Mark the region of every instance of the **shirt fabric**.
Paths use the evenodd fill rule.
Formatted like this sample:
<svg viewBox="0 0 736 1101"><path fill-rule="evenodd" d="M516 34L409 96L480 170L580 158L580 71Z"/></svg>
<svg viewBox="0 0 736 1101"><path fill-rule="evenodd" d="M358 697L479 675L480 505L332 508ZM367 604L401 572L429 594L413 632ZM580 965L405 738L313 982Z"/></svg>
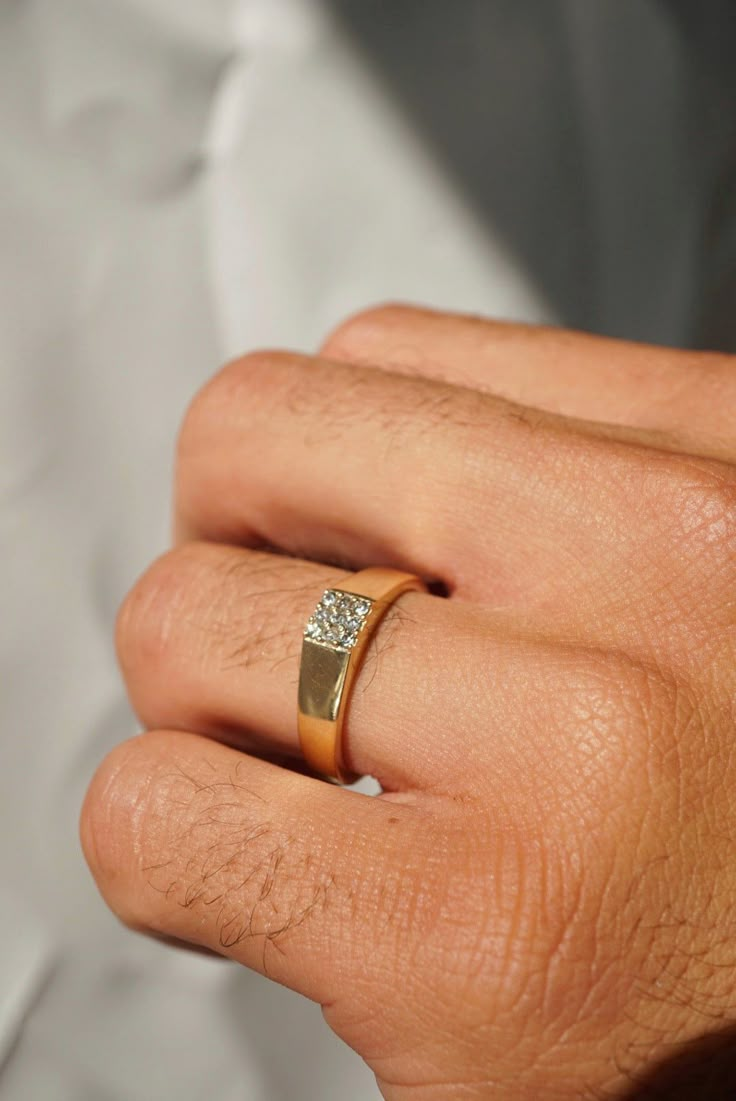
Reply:
<svg viewBox="0 0 736 1101"><path fill-rule="evenodd" d="M135 729L116 670L111 636L116 607L138 574L168 544L173 447L178 424L193 394L225 359L260 344L310 349L347 313L379 300L400 299L506 317L554 321L673 345L707 340L705 323L734 332L711 308L729 282L736 242L730 205L719 200L733 169L732 97L728 4L665 4L656 0L463 0L65 0L8 0L0 9L0 534L3 588L0 634L0 1100L15 1101L365 1101L379 1097L370 1072L328 1030L316 1006L240 968L166 949L122 929L101 903L80 855L76 821L88 778L105 752Z"/></svg>

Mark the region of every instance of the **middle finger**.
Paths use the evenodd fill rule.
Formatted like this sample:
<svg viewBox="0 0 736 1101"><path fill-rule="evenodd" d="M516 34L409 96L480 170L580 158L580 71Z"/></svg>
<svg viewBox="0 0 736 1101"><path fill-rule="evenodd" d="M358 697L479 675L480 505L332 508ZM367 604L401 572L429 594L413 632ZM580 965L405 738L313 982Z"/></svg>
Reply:
<svg viewBox="0 0 736 1101"><path fill-rule="evenodd" d="M728 465L676 453L657 437L611 429L532 410L489 395L443 383L286 354L262 353L231 364L206 387L189 411L180 439L177 485L177 526L180 537L280 548L290 554L353 567L389 565L444 582L450 592L466 600L526 614L537 629L553 621L557 630L587 635L595 624L597 642L639 642L642 605L647 605L663 646L672 628L671 607L686 604L706 636L722 613L722 594L712 580L724 574L721 561L732 537L733 472Z"/></svg>

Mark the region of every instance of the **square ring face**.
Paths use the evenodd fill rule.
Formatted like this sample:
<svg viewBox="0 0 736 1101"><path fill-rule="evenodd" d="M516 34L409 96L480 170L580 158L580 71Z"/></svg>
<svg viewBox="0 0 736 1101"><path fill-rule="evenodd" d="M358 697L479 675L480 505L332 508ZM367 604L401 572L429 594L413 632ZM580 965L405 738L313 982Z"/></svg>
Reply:
<svg viewBox="0 0 736 1101"><path fill-rule="evenodd" d="M373 600L341 590L328 589L308 622L304 634L304 638L318 644L340 652L349 652L356 644L358 637L368 618L373 605Z"/></svg>

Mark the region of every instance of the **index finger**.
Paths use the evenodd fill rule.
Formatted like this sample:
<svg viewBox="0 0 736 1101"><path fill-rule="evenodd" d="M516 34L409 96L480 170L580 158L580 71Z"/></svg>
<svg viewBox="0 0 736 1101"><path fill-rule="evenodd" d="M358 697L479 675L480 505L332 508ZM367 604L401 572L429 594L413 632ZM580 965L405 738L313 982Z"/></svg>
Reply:
<svg viewBox="0 0 736 1101"><path fill-rule="evenodd" d="M575 418L675 434L685 450L732 460L736 454L733 413L736 402L736 370L731 356L665 348L544 326L511 323L399 305L388 305L364 311L347 320L324 342L323 356L360 366L374 366L481 390L526 405Z"/></svg>
<svg viewBox="0 0 736 1101"><path fill-rule="evenodd" d="M193 943L233 959L323 1004L338 1001L349 988L354 993L372 980L364 961L390 954L392 932L384 920L386 905L402 907L400 883L391 897L384 888L391 869L425 859L429 817L420 807L365 796L245 755L200 736L171 731L145 734L116 748L101 765L88 791L81 817L81 836L85 855L104 899L125 923L135 928ZM412 876L405 877L406 892L412 890ZM414 921L422 923L421 906Z"/></svg>

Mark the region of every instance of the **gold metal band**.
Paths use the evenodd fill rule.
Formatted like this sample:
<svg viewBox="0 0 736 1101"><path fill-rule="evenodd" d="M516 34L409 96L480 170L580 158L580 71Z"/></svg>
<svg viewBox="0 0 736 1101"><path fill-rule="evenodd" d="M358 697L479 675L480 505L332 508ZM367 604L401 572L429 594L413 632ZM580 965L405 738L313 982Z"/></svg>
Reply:
<svg viewBox="0 0 736 1101"><path fill-rule="evenodd" d="M392 603L406 591L427 591L424 583L417 576L386 568L370 568L355 574L346 584L346 589L327 589L305 630L301 659L298 702L298 727L300 744L304 758L315 771L348 784L360 778L346 770L342 752L342 729L353 683L371 636Z"/></svg>

